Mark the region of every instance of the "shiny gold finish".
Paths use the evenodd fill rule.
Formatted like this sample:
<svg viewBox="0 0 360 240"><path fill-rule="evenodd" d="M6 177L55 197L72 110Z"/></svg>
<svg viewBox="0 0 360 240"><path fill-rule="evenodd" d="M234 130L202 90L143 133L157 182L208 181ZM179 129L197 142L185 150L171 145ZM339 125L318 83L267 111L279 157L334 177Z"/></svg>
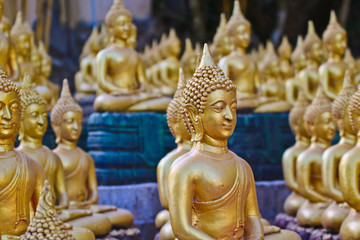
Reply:
<svg viewBox="0 0 360 240"><path fill-rule="evenodd" d="M347 68L351 71L351 75L353 76L353 82L354 86L358 86L360 82L360 69L353 56L350 49L348 48L345 53L344 60L343 58L344 63L349 67Z"/></svg>
<svg viewBox="0 0 360 240"><path fill-rule="evenodd" d="M184 90L184 120L191 135L194 145L191 151L171 166L168 182L169 205L171 224L174 234L179 240L188 239L242 239L264 239L264 229L260 219L256 196L255 184L251 168L244 160L227 149L227 140L233 133L236 123L236 110L237 106L236 87L216 64L209 52L207 45L205 44L201 61L193 77L186 86ZM276 236L272 239L300 239L297 235L291 232L271 233L266 239ZM280 231L280 228L271 227L269 232ZM209 84L203 78L209 76ZM199 92L203 87L206 92ZM193 94L198 90L199 94ZM198 103L197 99L202 99Z"/></svg>
<svg viewBox="0 0 360 240"><path fill-rule="evenodd" d="M307 199L298 210L297 215L298 224L302 226L321 226L321 216L324 211L329 205L331 199L326 196L324 187L322 181L322 156L325 150L329 147L336 130L331 111L331 101L324 93L322 86L319 86L316 96L305 112L305 123L308 131L311 137L311 144L309 148L304 151L298 156L296 164L296 169L298 188L299 191L302 196Z"/></svg>
<svg viewBox="0 0 360 240"><path fill-rule="evenodd" d="M323 39L324 43L329 55L328 61L320 66L319 71L320 82L323 84L325 93L330 99L334 100L341 90L344 77L347 67L342 59L346 50L347 46L347 33L338 22L334 11L332 10L329 24L323 34Z"/></svg>
<svg viewBox="0 0 360 240"><path fill-rule="evenodd" d="M296 162L299 155L310 146L310 137L306 129L305 124L304 115L306 110L310 103L306 98L303 91L299 91L299 96L294 106L291 110L289 114L289 122L292 130L296 138L295 144L284 152L282 159L283 174L287 187L293 192L289 196L285 201L284 205L284 209L287 214L291 216L295 216L298 210L305 200L299 193L299 189L297 181L296 168Z"/></svg>
<svg viewBox="0 0 360 240"><path fill-rule="evenodd" d="M182 56L180 61L180 65L183 70L185 79L188 80L191 78L196 69L196 62L197 56L192 46L191 40L188 38L186 38L185 43L185 50Z"/></svg>
<svg viewBox="0 0 360 240"><path fill-rule="evenodd" d="M283 82L294 76L294 72L293 68L290 63L290 60L292 52L292 48L286 36L283 36L282 42L281 43L278 49L278 54L280 58L280 71Z"/></svg>
<svg viewBox="0 0 360 240"><path fill-rule="evenodd" d="M21 152L14 150L14 145L20 124L20 115L21 107L20 92L14 83L10 81L4 72L0 69L0 100L1 104L0 117L1 124L0 131L0 173L1 177L0 188L0 222L2 237L6 239L5 235L12 235L19 236L24 233L30 222L30 217L37 206L45 178L44 170L39 163Z"/></svg>
<svg viewBox="0 0 360 240"><path fill-rule="evenodd" d="M213 39L213 43L210 48L212 51L214 58L217 62L222 58L230 54L231 50L231 44L230 44L228 35L226 29L227 23L225 13L221 13L219 26L218 27Z"/></svg>

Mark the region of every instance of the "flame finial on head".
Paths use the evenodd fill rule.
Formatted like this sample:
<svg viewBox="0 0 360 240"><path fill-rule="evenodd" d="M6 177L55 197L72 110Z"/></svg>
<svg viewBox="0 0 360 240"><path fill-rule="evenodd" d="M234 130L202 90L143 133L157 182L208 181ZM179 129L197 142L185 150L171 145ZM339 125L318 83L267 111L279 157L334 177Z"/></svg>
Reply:
<svg viewBox="0 0 360 240"><path fill-rule="evenodd" d="M198 68L202 68L208 66L212 66L216 65L216 63L212 56L211 55L211 54L208 48L208 46L205 42L202 55L200 63L198 67Z"/></svg>
<svg viewBox="0 0 360 240"><path fill-rule="evenodd" d="M330 20L328 25L323 34L323 39L325 43L329 43L333 41L332 37L337 33L346 34L346 32L344 28L340 25L338 21L334 10L332 10L330 16Z"/></svg>
<svg viewBox="0 0 360 240"><path fill-rule="evenodd" d="M287 36L283 36L282 41L278 49L278 52L280 56L284 53L288 51L291 52L292 48L288 40L288 37Z"/></svg>
<svg viewBox="0 0 360 240"><path fill-rule="evenodd" d="M295 48L291 56L291 61L294 62L302 55L304 55L303 46L303 40L302 36L299 35L297 38L297 43Z"/></svg>
<svg viewBox="0 0 360 240"><path fill-rule="evenodd" d="M306 54L310 52L311 50L312 45L317 42L321 44L322 42L320 38L317 34L315 30L314 24L312 20L308 21L308 31L306 36L304 40L303 47Z"/></svg>
<svg viewBox="0 0 360 240"><path fill-rule="evenodd" d="M24 22L23 19L21 11L20 10L17 14L15 22L11 30L11 40L14 41L20 36L24 34L33 36L33 32L30 27L28 23Z"/></svg>
<svg viewBox="0 0 360 240"><path fill-rule="evenodd" d="M106 25L110 27L112 27L117 17L123 15L129 17L132 21L132 15L129 10L125 7L122 0L114 0L113 4L110 9L106 15L105 20Z"/></svg>

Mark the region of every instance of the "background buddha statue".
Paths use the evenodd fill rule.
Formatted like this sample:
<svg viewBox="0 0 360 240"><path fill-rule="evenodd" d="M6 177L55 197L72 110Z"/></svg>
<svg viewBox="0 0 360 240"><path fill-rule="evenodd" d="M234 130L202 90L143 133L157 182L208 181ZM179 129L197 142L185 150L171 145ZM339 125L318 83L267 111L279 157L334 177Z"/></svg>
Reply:
<svg viewBox="0 0 360 240"><path fill-rule="evenodd" d="M344 60L343 58L344 63L349 67L347 68L351 71L351 75L353 76L353 82L354 86L358 86L360 82L360 69L356 62L356 61L353 56L350 49L348 48L345 53Z"/></svg>
<svg viewBox="0 0 360 240"><path fill-rule="evenodd" d="M331 101L325 94L322 87L320 85L315 98L305 112L305 123L308 131L311 137L311 144L309 148L304 151L298 156L296 164L296 171L298 187L300 194L307 199L298 210L297 215L297 221L300 226L321 226L321 217L323 212L330 203L330 198L326 197L322 179L322 157L324 152L329 146L335 134L336 129L331 112Z"/></svg>
<svg viewBox="0 0 360 240"><path fill-rule="evenodd" d="M308 32L305 38L304 42L303 47L306 57L307 65L305 69L300 72L299 77L300 86L302 87L307 98L311 101L313 100L316 94L319 83L319 75L318 71L319 67L323 60L323 56L324 54L322 42L316 33L313 22L309 20L308 25Z"/></svg>
<svg viewBox="0 0 360 240"><path fill-rule="evenodd" d="M344 77L347 67L342 59L346 50L347 46L347 33L338 22L334 11L331 11L330 22L323 34L323 41L328 53L328 59L325 63L320 66L319 71L319 77L324 87L324 90L326 94L330 99L334 100L340 91L341 90Z"/></svg>
<svg viewBox="0 0 360 240"><path fill-rule="evenodd" d="M344 202L343 195L340 188L339 177L339 166L342 156L351 149L353 148L356 142L356 135L352 128L348 114L348 106L351 98L355 91L355 87L353 85L350 71L347 69L342 89L333 103L332 112L333 117L339 130L341 139L338 143L328 148L324 153L322 159L322 181L324 186L325 194L335 201L326 209L322 216L322 224L324 228L336 233L339 232L341 224L351 209Z"/></svg>
<svg viewBox="0 0 360 240"><path fill-rule="evenodd" d="M227 29L227 23L225 13L221 13L220 20L220 22L213 39L213 42L210 48L216 62L217 62L224 57L230 54L231 50L231 45L229 41L229 36L228 38L226 27Z"/></svg>
<svg viewBox="0 0 360 240"><path fill-rule="evenodd" d="M227 140L233 133L236 123L236 87L232 82L216 64L209 52L207 45L205 44L201 61L193 77L187 84L184 90L184 119L194 144L192 151L177 160L171 167L168 183L169 205L171 224L174 234L179 240L188 239L224 239L228 238L241 239L264 239L264 229L261 222L256 197L255 183L250 166L241 158L227 149ZM282 232L269 234L265 239L300 239L297 235L290 232ZM270 232L281 230L271 226Z"/></svg>
<svg viewBox="0 0 360 240"><path fill-rule="evenodd" d="M135 49L135 48L137 44L137 28L135 24L132 24L131 27L130 31L130 35L128 39L127 40L127 45L132 48Z"/></svg>
<svg viewBox="0 0 360 240"><path fill-rule="evenodd" d="M287 36L283 36L282 42L281 43L278 49L278 54L280 58L280 71L282 78L283 81L285 81L294 76L294 72L293 68L290 63L290 60L292 52L292 48L288 40Z"/></svg>
<svg viewBox="0 0 360 240"><path fill-rule="evenodd" d="M156 93L161 94L162 90L163 83L161 79L161 75L160 71L161 65L160 63L166 58L167 58L168 54L166 50L166 45L167 37L166 33L163 33L160 40L159 45L154 39L152 46L151 56L152 60L152 65L149 69L149 74L146 76L149 76L149 86L152 92Z"/></svg>
<svg viewBox="0 0 360 240"><path fill-rule="evenodd" d="M352 127L357 137L357 144L352 149L345 153L340 162L339 170L339 174L340 188L345 202L352 208L353 208L343 222L340 229L340 236L342 240L347 240L356 239L360 238L360 197L358 184L359 182L360 156L360 143L359 139L360 135L360 89L358 89L353 95L350 101L348 108L348 112L351 124Z"/></svg>
<svg viewBox="0 0 360 240"><path fill-rule="evenodd" d="M58 145L54 151L60 158L64 169L66 187L70 203L71 208L88 209L95 213L100 213L108 218L114 227L130 227L133 222L133 216L130 211L123 209L118 209L114 206L97 205L98 199L98 193L96 176L94 162L91 156L76 146L79 137L81 133L82 125L82 110L72 97L70 93L67 80L65 78L63 85L61 96L51 112L51 121L52 127L56 135L56 141ZM70 220L69 223L75 226L83 223L81 219Z"/></svg>
<svg viewBox="0 0 360 240"><path fill-rule="evenodd" d="M188 38L186 38L185 43L185 50L180 60L180 65L183 71L185 79L187 80L191 79L192 76L196 69L196 64L197 56L192 46L191 40Z"/></svg>
<svg viewBox="0 0 360 240"><path fill-rule="evenodd" d="M284 209L287 214L295 217L298 210L305 200L299 193L299 188L297 180L296 167L296 162L299 155L310 146L310 138L309 134L306 129L304 117L306 109L310 105L310 101L307 100L302 90L300 90L298 98L294 106L291 110L289 114L289 122L293 133L294 133L296 140L295 144L286 150L283 155L282 160L283 173L285 181L287 186L292 192L285 201L284 205Z"/></svg>
<svg viewBox="0 0 360 240"><path fill-rule="evenodd" d="M45 178L44 170L39 163L21 152L14 150L14 145L20 124L20 118L21 104L19 88L10 80L9 80L4 72L0 69L0 103L1 101L0 118L1 123L0 132L0 159L0 173L1 177L0 186L0 223L2 235L12 235L19 236L25 232L30 222L30 217L37 206Z"/></svg>

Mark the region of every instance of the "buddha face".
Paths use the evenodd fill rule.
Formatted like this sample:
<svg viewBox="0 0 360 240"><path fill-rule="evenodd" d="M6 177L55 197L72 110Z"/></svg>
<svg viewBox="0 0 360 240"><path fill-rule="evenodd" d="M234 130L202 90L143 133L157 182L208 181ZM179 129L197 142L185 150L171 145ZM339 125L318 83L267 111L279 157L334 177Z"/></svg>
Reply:
<svg viewBox="0 0 360 240"><path fill-rule="evenodd" d="M78 112L70 111L65 112L62 116L60 127L61 135L61 139L63 139L70 142L76 142L80 136L82 129L82 113Z"/></svg>
<svg viewBox="0 0 360 240"><path fill-rule="evenodd" d="M236 28L234 33L232 37L233 39L233 44L238 47L242 48L246 48L249 46L251 38L250 33L251 35L251 29L249 25L243 24L239 24Z"/></svg>
<svg viewBox="0 0 360 240"><path fill-rule="evenodd" d="M126 15L119 15L115 20L115 21L109 29L114 37L119 39L126 40L128 39L131 33L132 21L131 17L130 17Z"/></svg>
<svg viewBox="0 0 360 240"><path fill-rule="evenodd" d="M17 55L18 54L25 57L28 56L31 52L31 35L29 34L21 34L16 40L15 45Z"/></svg>
<svg viewBox="0 0 360 240"><path fill-rule="evenodd" d="M295 60L293 63L294 68L298 71L300 71L306 67L306 58L304 54L300 54Z"/></svg>
<svg viewBox="0 0 360 240"><path fill-rule="evenodd" d="M42 62L42 57L40 53L38 52L34 53L32 53L31 56L31 62L33 67L36 74L41 74Z"/></svg>
<svg viewBox="0 0 360 240"><path fill-rule="evenodd" d="M321 63L323 61L324 53L322 45L320 42L314 42L311 46L311 48L309 54L309 58L310 58L319 63Z"/></svg>
<svg viewBox="0 0 360 240"><path fill-rule="evenodd" d="M343 56L345 53L347 46L347 38L346 33L336 33L332 38L332 42L330 48L332 52L341 56Z"/></svg>
<svg viewBox="0 0 360 240"><path fill-rule="evenodd" d="M11 27L10 24L4 23L5 22L0 22L0 32L4 34L8 39L10 35L10 31Z"/></svg>
<svg viewBox="0 0 360 240"><path fill-rule="evenodd" d="M50 58L43 58L42 60L41 67L41 71L42 75L46 77L47 79L50 76L52 68L52 62Z"/></svg>
<svg viewBox="0 0 360 240"><path fill-rule="evenodd" d="M223 56L224 56L228 55L231 51L231 45L229 39L229 38L225 33L215 44L215 46L218 52Z"/></svg>
<svg viewBox="0 0 360 240"><path fill-rule="evenodd" d="M3 91L0 91L0 114L1 118L0 129L0 139L7 139L12 138L15 140L16 135L17 135L20 123L20 99L18 95L14 92L9 92L7 93Z"/></svg>
<svg viewBox="0 0 360 240"><path fill-rule="evenodd" d="M279 76L280 72L280 62L278 60L274 60L267 64L266 69L266 71L270 77L271 76L275 77Z"/></svg>
<svg viewBox="0 0 360 240"><path fill-rule="evenodd" d="M327 141L331 141L335 135L336 129L332 116L333 115L329 112L324 112L319 116L318 116L313 127L313 129L314 127L313 136L318 138L319 139L323 139Z"/></svg>
<svg viewBox="0 0 360 240"><path fill-rule="evenodd" d="M24 119L21 122L21 128L24 135L33 138L37 139L42 138L45 133L47 129L48 122L47 121L47 106L44 104L33 103L26 107Z"/></svg>

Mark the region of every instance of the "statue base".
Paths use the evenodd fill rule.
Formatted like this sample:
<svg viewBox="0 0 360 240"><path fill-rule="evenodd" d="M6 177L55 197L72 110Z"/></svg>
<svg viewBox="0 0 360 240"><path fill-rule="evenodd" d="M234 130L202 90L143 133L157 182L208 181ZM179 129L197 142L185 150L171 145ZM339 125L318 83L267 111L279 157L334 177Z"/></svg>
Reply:
<svg viewBox="0 0 360 240"><path fill-rule="evenodd" d="M312 232L310 237L309 240L341 240L340 235L338 234L333 234L326 231L328 230L322 229L317 229Z"/></svg>
<svg viewBox="0 0 360 240"><path fill-rule="evenodd" d="M141 240L141 233L139 229L137 228L128 228L130 229L126 229L112 230L107 236L103 238L97 238L97 240Z"/></svg>

